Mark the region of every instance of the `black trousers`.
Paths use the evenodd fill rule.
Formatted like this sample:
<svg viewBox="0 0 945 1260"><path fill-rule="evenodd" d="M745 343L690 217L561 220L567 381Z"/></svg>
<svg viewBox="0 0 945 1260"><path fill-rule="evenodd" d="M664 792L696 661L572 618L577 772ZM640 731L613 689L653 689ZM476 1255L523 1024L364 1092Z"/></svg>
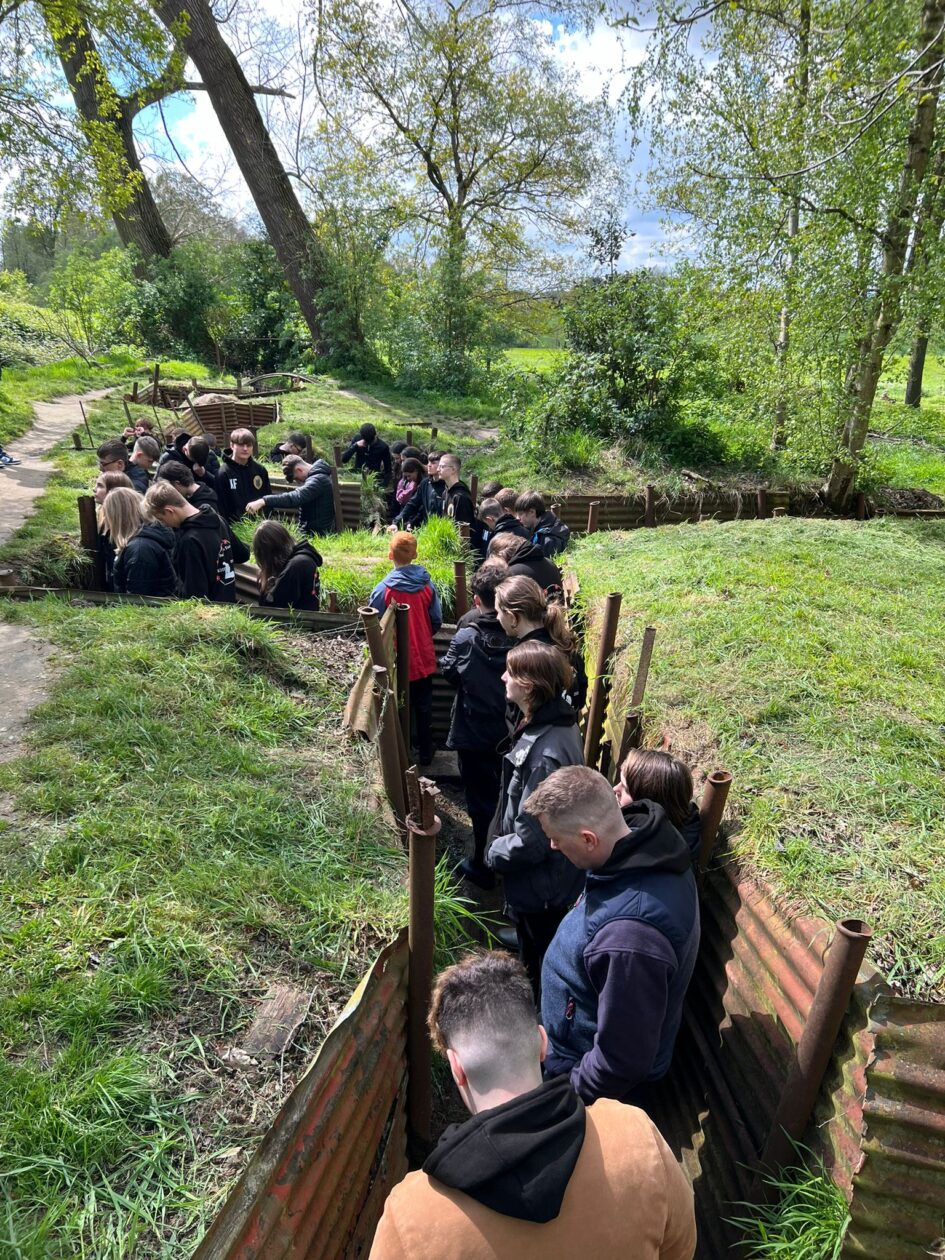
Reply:
<svg viewBox="0 0 945 1260"><path fill-rule="evenodd" d="M463 786L474 838L474 857L477 862L482 863L486 845L489 827L497 807L501 783L502 756L494 752L459 751L457 755L459 772Z"/></svg>
<svg viewBox="0 0 945 1260"><path fill-rule="evenodd" d="M433 748L432 716L433 704L433 674L425 678L411 681L409 685L410 699L411 722L420 763L426 763L432 760Z"/></svg>
<svg viewBox="0 0 945 1260"><path fill-rule="evenodd" d="M540 987L542 962L560 923L568 912L568 906L530 912L513 911L516 931L518 936L520 957L531 982L537 1007L540 1011Z"/></svg>

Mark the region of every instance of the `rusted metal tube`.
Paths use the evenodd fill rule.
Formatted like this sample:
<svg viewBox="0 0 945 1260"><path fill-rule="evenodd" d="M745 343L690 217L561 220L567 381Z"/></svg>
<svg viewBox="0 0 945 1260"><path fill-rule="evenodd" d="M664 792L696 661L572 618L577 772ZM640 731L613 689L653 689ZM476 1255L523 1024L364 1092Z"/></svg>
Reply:
<svg viewBox="0 0 945 1260"><path fill-rule="evenodd" d="M833 1051L872 933L870 924L858 919L845 919L838 922L834 936L826 954L824 966L796 1052L795 1061L782 1091L778 1107L760 1162L760 1172L776 1173L796 1160L794 1145L802 1139ZM772 1187L763 1187L766 1194Z"/></svg>
<svg viewBox="0 0 945 1260"><path fill-rule="evenodd" d="M757 489L757 515L758 519L767 519L769 515L767 488L762 486Z"/></svg>
<svg viewBox="0 0 945 1260"><path fill-rule="evenodd" d="M432 825L425 826L411 813L407 820L409 855L409 933L408 1008L408 1122L412 1138L416 1143L428 1145L431 1139L432 1093L432 1050L426 1023L432 989L434 946L434 895L436 838L441 828L441 820L434 815Z"/></svg>
<svg viewBox="0 0 945 1260"><path fill-rule="evenodd" d="M593 768L596 764L603 730L614 648L616 641L622 595L616 591L607 596L602 623L595 675L585 729L584 757L586 765Z"/></svg>
<svg viewBox="0 0 945 1260"><path fill-rule="evenodd" d="M470 537L470 526L468 522L461 522L459 528L460 537L465 541L469 541Z"/></svg>
<svg viewBox="0 0 945 1260"><path fill-rule="evenodd" d="M454 562L455 616L457 620L469 610L465 562L458 560Z"/></svg>
<svg viewBox="0 0 945 1260"><path fill-rule="evenodd" d="M618 771L631 748L639 747L642 741L642 707L656 635L656 627L648 626L644 631L634 684L617 755L617 765Z"/></svg>
<svg viewBox="0 0 945 1260"><path fill-rule="evenodd" d="M331 466L329 468L332 490L336 530L340 533L344 531L344 520L343 511L337 467Z"/></svg>
<svg viewBox="0 0 945 1260"><path fill-rule="evenodd" d="M560 518L561 508L560 503L551 503L550 510L553 515Z"/></svg>
<svg viewBox="0 0 945 1260"><path fill-rule="evenodd" d="M374 697L378 722L378 743L384 786L399 828L404 828L407 813L402 758L398 744L399 728L395 711L396 702L389 685L388 672L384 667L374 665L372 670L374 679Z"/></svg>
<svg viewBox="0 0 945 1260"><path fill-rule="evenodd" d="M406 432L405 437L406 443L408 447L413 446L413 432L409 428Z"/></svg>
<svg viewBox="0 0 945 1260"><path fill-rule="evenodd" d="M705 871L712 856L733 777L729 771L719 770L710 773L705 782L699 808L701 827L700 847L698 857L698 869L700 873Z"/></svg>
<svg viewBox="0 0 945 1260"><path fill-rule="evenodd" d="M387 653L384 646L383 635L380 624L380 618L376 610L370 607L361 607L358 611L371 659L373 664L387 669L390 663Z"/></svg>
<svg viewBox="0 0 945 1260"><path fill-rule="evenodd" d="M397 704L402 732L406 750L410 748L410 699L409 676L409 621L410 605L398 603L395 607Z"/></svg>
<svg viewBox="0 0 945 1260"><path fill-rule="evenodd" d="M586 533L589 535L598 531L599 525L600 501L593 501L589 503Z"/></svg>
<svg viewBox="0 0 945 1260"><path fill-rule="evenodd" d="M342 446L338 444L333 444L333 459L335 467L341 467Z"/></svg>
<svg viewBox="0 0 945 1260"><path fill-rule="evenodd" d="M468 485L469 485L470 496L475 507L478 501L478 474L472 473L470 476Z"/></svg>
<svg viewBox="0 0 945 1260"><path fill-rule="evenodd" d="M651 484L647 484L645 488L645 508L644 517L645 527L652 528L656 527L655 487Z"/></svg>
<svg viewBox="0 0 945 1260"><path fill-rule="evenodd" d="M91 589L101 591L105 589L105 579L103 559L98 546L98 527L94 497L87 495L81 495L77 498L81 546L86 552L92 566L92 574Z"/></svg>

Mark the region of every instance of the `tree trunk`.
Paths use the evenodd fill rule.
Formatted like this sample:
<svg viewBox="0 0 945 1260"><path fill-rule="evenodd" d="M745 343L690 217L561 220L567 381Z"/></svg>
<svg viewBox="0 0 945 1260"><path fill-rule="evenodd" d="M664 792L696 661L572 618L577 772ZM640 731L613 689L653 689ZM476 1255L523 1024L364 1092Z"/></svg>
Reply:
<svg viewBox="0 0 945 1260"><path fill-rule="evenodd" d="M914 340L911 352L904 400L906 405L916 408L920 407L925 362L928 348L929 338L928 334L918 334Z"/></svg>
<svg viewBox="0 0 945 1260"><path fill-rule="evenodd" d="M130 179L131 197L127 204L111 212L121 241L126 246L135 246L144 260L155 256L169 257L173 242L158 208L139 160L133 134L133 114L118 96L107 102L100 98L96 85L104 71L90 33L86 27L81 26L54 42L80 118L92 134L97 129L112 128ZM107 163L103 169L97 164L100 183L106 193L116 171ZM96 160L95 146L91 156Z"/></svg>
<svg viewBox="0 0 945 1260"><path fill-rule="evenodd" d="M183 47L196 66L237 163L246 182L275 251L310 332L316 353L324 354L330 349L318 298L328 278L328 264L291 185L257 107L252 90L235 55L222 36L207 0L156 0L155 9L165 26L186 25Z"/></svg>
<svg viewBox="0 0 945 1260"><path fill-rule="evenodd" d="M847 507L852 495L860 456L865 443L872 408L886 350L900 322L908 242L913 226L916 233L924 231L924 221L915 222L919 193L927 171L935 129L942 74L941 62L945 39L945 0L924 0L918 46L924 50L920 62L921 74L913 88L916 103L908 138L905 162L883 237L883 249L879 288L857 368L851 375L850 403L840 439L840 443L823 490L829 504L840 511Z"/></svg>

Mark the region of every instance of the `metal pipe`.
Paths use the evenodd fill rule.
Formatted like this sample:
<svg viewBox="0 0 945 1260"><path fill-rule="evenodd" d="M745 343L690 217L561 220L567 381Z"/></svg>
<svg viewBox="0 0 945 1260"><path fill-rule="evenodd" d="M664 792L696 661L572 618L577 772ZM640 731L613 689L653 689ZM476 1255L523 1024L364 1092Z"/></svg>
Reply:
<svg viewBox="0 0 945 1260"><path fill-rule="evenodd" d="M376 610L370 607L360 607L358 611L371 659L373 665L388 669L391 663L385 648L380 623L380 618Z"/></svg>
<svg viewBox="0 0 945 1260"><path fill-rule="evenodd" d="M648 626L644 630L639 659L629 706L625 721L617 758L618 770L631 748L639 747L642 741L642 707L656 635L656 627Z"/></svg>
<svg viewBox="0 0 945 1260"><path fill-rule="evenodd" d="M712 856L733 777L729 771L712 771L708 776L704 786L699 809L701 825L701 834L698 858L698 868L700 873L705 871Z"/></svg>
<svg viewBox="0 0 945 1260"><path fill-rule="evenodd" d="M383 666L373 665L372 670L374 681L374 698L378 723L378 746L385 790L394 813L398 828L404 829L407 814L401 753L398 745L399 727L395 713L396 702L389 685L388 672Z"/></svg>
<svg viewBox="0 0 945 1260"><path fill-rule="evenodd" d="M655 488L651 483L645 486L645 505L644 522L646 527L652 528L656 528Z"/></svg>
<svg viewBox="0 0 945 1260"><path fill-rule="evenodd" d="M98 526L95 499L88 495L82 495L77 498L81 545L88 555L92 568L92 590L103 591L105 587L105 579L103 558L98 546Z"/></svg>
<svg viewBox="0 0 945 1260"><path fill-rule="evenodd" d="M589 503L586 533L589 535L598 531L599 525L600 501L593 501Z"/></svg>
<svg viewBox="0 0 945 1260"><path fill-rule="evenodd" d="M794 1146L803 1137L845 1016L872 933L871 925L859 919L844 919L837 923L835 934L826 954L824 966L795 1055L795 1060L781 1093L779 1104L760 1162L760 1172L776 1173L797 1159ZM767 1193L773 1189L765 1185L762 1192Z"/></svg>
<svg viewBox="0 0 945 1260"><path fill-rule="evenodd" d="M474 507L476 506L478 499L478 474L472 473L469 479L469 488L470 494Z"/></svg>
<svg viewBox="0 0 945 1260"><path fill-rule="evenodd" d="M550 507L550 511L552 514L560 519L561 509L560 503L552 503Z"/></svg>
<svg viewBox="0 0 945 1260"><path fill-rule="evenodd" d="M344 532L344 520L337 466L330 466L329 470L332 487L332 491L336 526L336 530L340 533Z"/></svg>
<svg viewBox="0 0 945 1260"><path fill-rule="evenodd" d="M410 699L409 676L409 625L410 605L397 603L395 607L397 702L401 727L406 749L410 748Z"/></svg>
<svg viewBox="0 0 945 1260"><path fill-rule="evenodd" d="M769 517L767 488L762 486L757 489L757 517L760 519L765 519Z"/></svg>
<svg viewBox="0 0 945 1260"><path fill-rule="evenodd" d="M586 724L584 752L586 766L595 767L603 731L613 652L615 646L622 595L614 591L606 598L596 665L596 670Z"/></svg>
<svg viewBox="0 0 945 1260"><path fill-rule="evenodd" d="M431 1139L432 1092L432 1050L426 1022L432 990L434 947L434 900L436 839L441 827L441 820L435 815L427 822L412 812L407 819L409 855L408 1006L408 1092L407 1109L409 1129L414 1142L428 1146ZM427 798L432 812L432 794Z"/></svg>
<svg viewBox="0 0 945 1260"><path fill-rule="evenodd" d="M458 559L454 564L455 604L455 616L457 620L467 613L469 609L465 563Z"/></svg>
<svg viewBox="0 0 945 1260"><path fill-rule="evenodd" d="M90 450L95 450L95 444L91 432L83 402L80 398L79 402L80 410L85 428L89 438Z"/></svg>

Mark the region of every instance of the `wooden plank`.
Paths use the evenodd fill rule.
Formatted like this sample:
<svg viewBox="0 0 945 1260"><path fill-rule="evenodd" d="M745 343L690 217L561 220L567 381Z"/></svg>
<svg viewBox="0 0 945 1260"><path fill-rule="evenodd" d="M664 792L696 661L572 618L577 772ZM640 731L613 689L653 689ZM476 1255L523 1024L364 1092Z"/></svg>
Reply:
<svg viewBox="0 0 945 1260"><path fill-rule="evenodd" d="M275 984L259 1006L254 1020L243 1040L242 1050L254 1058L274 1057L282 1054L303 1022L310 1006L310 995L292 985L280 983Z"/></svg>

